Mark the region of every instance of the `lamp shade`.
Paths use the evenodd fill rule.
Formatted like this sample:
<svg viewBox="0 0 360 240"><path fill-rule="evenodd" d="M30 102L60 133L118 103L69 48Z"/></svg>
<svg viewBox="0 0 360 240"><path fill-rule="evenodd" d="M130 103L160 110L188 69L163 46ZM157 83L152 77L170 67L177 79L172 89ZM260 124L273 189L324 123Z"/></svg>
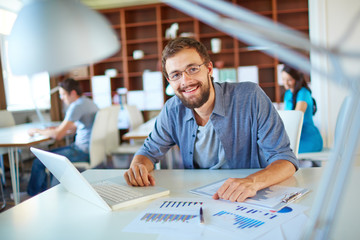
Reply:
<svg viewBox="0 0 360 240"><path fill-rule="evenodd" d="M8 53L9 62L11 70L15 75L30 75L41 72L48 72L51 74L59 74L78 66L96 62L110 56L118 51L120 47L120 42L117 38L115 33L108 22L103 16L76 0L32 0L21 9L15 22L9 38Z"/></svg>

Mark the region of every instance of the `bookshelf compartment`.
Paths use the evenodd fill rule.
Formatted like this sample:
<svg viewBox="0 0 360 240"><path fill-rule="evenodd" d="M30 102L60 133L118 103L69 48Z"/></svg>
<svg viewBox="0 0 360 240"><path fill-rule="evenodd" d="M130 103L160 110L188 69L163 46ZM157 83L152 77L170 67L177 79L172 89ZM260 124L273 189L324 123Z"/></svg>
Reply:
<svg viewBox="0 0 360 240"><path fill-rule="evenodd" d="M192 21L189 21L177 22L176 21L174 22L162 24L162 37L167 40L170 40L166 38L166 30L171 27L172 24L177 23L179 27L177 33L177 37L179 37L181 33L189 33L194 34L194 25Z"/></svg>
<svg viewBox="0 0 360 240"><path fill-rule="evenodd" d="M130 27L126 28L126 36L127 40L134 40L136 43L137 41L141 42L141 40L150 39L154 41L156 41L157 37L156 33L157 33L156 29L156 25L150 25L148 26L134 27Z"/></svg>
<svg viewBox="0 0 360 240"><path fill-rule="evenodd" d="M123 69L122 64L121 62L102 62L104 63L99 63L94 65L94 74L97 75L103 75L105 74L105 70L110 69L116 69L118 73L123 73Z"/></svg>
<svg viewBox="0 0 360 240"><path fill-rule="evenodd" d="M235 3L241 6L250 10L258 13L265 12L271 12L272 10L272 0L239 0L235 1Z"/></svg>
<svg viewBox="0 0 360 240"><path fill-rule="evenodd" d="M154 54L157 58L158 49L157 46L157 42L147 42L143 43L139 43L129 44L127 46L127 53L129 57L133 57L133 52L136 50L142 50L144 53L144 57L146 57L150 55L154 56Z"/></svg>
<svg viewBox="0 0 360 240"><path fill-rule="evenodd" d="M215 64L218 62L222 64L223 62L224 68L233 68L235 67L234 62L234 54L232 53L222 53L216 54L210 53L210 58L215 68Z"/></svg>
<svg viewBox="0 0 360 240"><path fill-rule="evenodd" d="M261 65L272 64L274 63L274 59L268 55L259 51L250 51L248 52L241 52L239 55L240 66L257 65Z"/></svg>
<svg viewBox="0 0 360 240"><path fill-rule="evenodd" d="M148 22L156 22L156 9L152 7L148 8L144 8L127 10L125 12L125 23L128 24L136 23L136 24Z"/></svg>
<svg viewBox="0 0 360 240"><path fill-rule="evenodd" d="M108 12L103 12L103 16L108 20L113 27L115 26L119 26L121 25L121 21L120 12L116 11L110 11Z"/></svg>
<svg viewBox="0 0 360 240"><path fill-rule="evenodd" d="M193 18L192 18L186 14L179 11L171 7L165 5L161 6L161 12L160 16L163 22L164 21L170 20L176 22L176 20L186 19L193 20Z"/></svg>
<svg viewBox="0 0 360 240"><path fill-rule="evenodd" d="M129 83L128 81L129 85L128 90L131 91L139 90L143 90L142 78L142 74L138 76L135 76L129 77Z"/></svg>
<svg viewBox="0 0 360 240"><path fill-rule="evenodd" d="M260 84L265 83L274 83L274 79L275 73L274 68L259 68L259 82Z"/></svg>
<svg viewBox="0 0 360 240"><path fill-rule="evenodd" d="M308 7L308 1L290 0L277 0L277 10L285 10L302 9L307 9Z"/></svg>
<svg viewBox="0 0 360 240"><path fill-rule="evenodd" d="M276 102L275 91L275 87L265 87L260 84L260 86L266 94L270 99L272 102Z"/></svg>
<svg viewBox="0 0 360 240"><path fill-rule="evenodd" d="M300 12L296 13L289 13L279 14L278 19L279 22L288 26L295 28L304 27L304 25L307 29L309 25L308 13L306 12Z"/></svg>
<svg viewBox="0 0 360 240"><path fill-rule="evenodd" d="M151 59L140 59L138 60L130 60L128 64L128 69L129 73L138 73L143 74L141 73L145 71L143 70L157 71L158 69L158 61L154 61Z"/></svg>

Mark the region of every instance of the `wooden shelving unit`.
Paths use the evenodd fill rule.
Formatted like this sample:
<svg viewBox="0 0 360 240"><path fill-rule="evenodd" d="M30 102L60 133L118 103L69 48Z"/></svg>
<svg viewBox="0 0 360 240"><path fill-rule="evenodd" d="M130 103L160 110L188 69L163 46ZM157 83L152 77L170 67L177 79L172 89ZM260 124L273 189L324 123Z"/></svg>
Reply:
<svg viewBox="0 0 360 240"><path fill-rule="evenodd" d="M256 65L259 70L259 84L273 102L282 102L283 89L277 84L277 67L279 60L260 51L252 48L246 44L202 22L164 4L160 3L140 6L102 10L99 11L109 20L121 43L121 50L109 58L98 63L89 66L90 78L81 78L81 83L86 92L91 93L91 76L98 75L104 75L106 69L113 68L117 69L118 75L111 80L111 87L114 92L120 87L125 87L129 90L142 90L142 75L144 70L161 71L161 51L169 40L165 38L165 32L174 22L179 24L178 35L182 33L192 33L194 37L204 43L209 50L210 56L213 62L224 60L224 68L236 68L240 66ZM308 34L309 30L308 11L308 0L227 0L234 4L242 6L258 13L279 23L284 24L302 32ZM215 37L222 39L222 49L220 53L211 53L210 40ZM145 53L143 59L134 59L132 55L134 50L141 50ZM164 78L164 86L168 85Z"/></svg>

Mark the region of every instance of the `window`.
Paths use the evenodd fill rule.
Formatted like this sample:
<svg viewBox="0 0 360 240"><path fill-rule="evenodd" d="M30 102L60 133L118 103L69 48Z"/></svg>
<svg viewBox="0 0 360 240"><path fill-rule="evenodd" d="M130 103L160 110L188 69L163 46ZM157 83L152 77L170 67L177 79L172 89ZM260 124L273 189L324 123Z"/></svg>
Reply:
<svg viewBox="0 0 360 240"><path fill-rule="evenodd" d="M7 36L4 34L9 34L9 27L5 27L8 25L12 26L15 19L11 18L11 19L6 21L2 21L1 28L8 30L0 32L1 53L3 73L4 79L4 84L7 106L7 110L12 111L40 109L50 109L50 88L49 73L41 73L30 77L26 76L14 76L11 72L9 64L7 60L7 49L8 43Z"/></svg>

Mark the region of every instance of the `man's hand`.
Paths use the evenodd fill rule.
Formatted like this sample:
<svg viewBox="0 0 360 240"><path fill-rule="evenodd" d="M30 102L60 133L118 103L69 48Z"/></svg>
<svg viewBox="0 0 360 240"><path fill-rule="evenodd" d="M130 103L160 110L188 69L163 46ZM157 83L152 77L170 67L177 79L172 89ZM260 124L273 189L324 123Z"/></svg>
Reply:
<svg viewBox="0 0 360 240"><path fill-rule="evenodd" d="M250 175L245 178L228 178L225 182L217 191L213 196L214 199L222 199L229 200L233 202L243 202L248 198L256 195L257 191L281 182L292 176L296 170L295 166L291 162L284 160L277 160L272 163L265 168L258 171Z"/></svg>
<svg viewBox="0 0 360 240"><path fill-rule="evenodd" d="M155 179L150 173L153 169L153 163L147 158L145 156L137 155L133 160L131 164L129 169L125 172L124 177L128 185L135 186L151 186L155 185Z"/></svg>
<svg viewBox="0 0 360 240"><path fill-rule="evenodd" d="M258 189L256 185L252 179L244 178L230 178L225 181L225 182L217 191L213 196L213 199L220 199L229 200L233 202L241 202L245 201L248 197L252 197L256 195Z"/></svg>
<svg viewBox="0 0 360 240"><path fill-rule="evenodd" d="M29 136L33 137L37 132L38 134L38 129L32 128L33 129L29 129L28 132Z"/></svg>

